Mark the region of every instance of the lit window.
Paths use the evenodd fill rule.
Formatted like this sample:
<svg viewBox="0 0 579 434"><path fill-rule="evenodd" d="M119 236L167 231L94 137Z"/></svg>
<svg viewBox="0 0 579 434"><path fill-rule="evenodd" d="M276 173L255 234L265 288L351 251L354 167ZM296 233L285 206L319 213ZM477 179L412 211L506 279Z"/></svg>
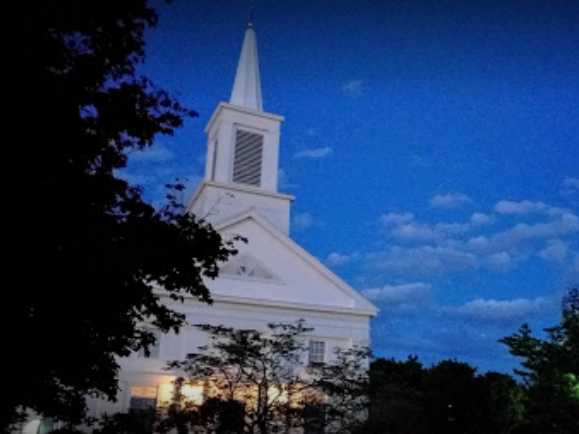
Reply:
<svg viewBox="0 0 579 434"><path fill-rule="evenodd" d="M184 384L181 389L181 393L185 404L200 405L204 402L204 389L203 384ZM173 399L175 391L175 385L171 382L169 383L164 383L159 386L158 403L161 406L167 406Z"/></svg>
<svg viewBox="0 0 579 434"><path fill-rule="evenodd" d="M320 363L325 363L325 342L323 341L309 340L309 364Z"/></svg>
<svg viewBox="0 0 579 434"><path fill-rule="evenodd" d="M157 398L157 388L155 387L131 386L130 391L130 402L129 409L133 411L150 410L156 408Z"/></svg>

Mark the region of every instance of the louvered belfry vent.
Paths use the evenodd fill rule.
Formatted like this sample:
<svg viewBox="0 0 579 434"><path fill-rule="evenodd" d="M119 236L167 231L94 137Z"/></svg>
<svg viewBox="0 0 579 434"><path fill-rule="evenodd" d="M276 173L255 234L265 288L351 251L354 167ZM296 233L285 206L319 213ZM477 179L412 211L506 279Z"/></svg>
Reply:
<svg viewBox="0 0 579 434"><path fill-rule="evenodd" d="M241 130L237 130L235 146L233 174L233 182L238 183L256 186L260 186L261 180L262 153L263 149L263 137L262 135Z"/></svg>

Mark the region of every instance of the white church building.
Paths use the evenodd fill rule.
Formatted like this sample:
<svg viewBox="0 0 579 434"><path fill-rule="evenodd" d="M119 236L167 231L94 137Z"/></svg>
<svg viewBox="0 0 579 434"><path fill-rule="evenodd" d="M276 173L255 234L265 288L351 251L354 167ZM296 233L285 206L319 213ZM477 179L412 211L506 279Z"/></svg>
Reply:
<svg viewBox="0 0 579 434"><path fill-rule="evenodd" d="M189 211L208 220L224 238L237 234L246 238L248 242L238 244L239 253L221 268L219 278L206 282L214 302L211 306L190 298L181 303L166 299L167 306L186 315L189 325L182 328L179 334L159 334L157 343L147 358L142 352L121 360L120 387L117 403L94 399L89 402L90 414L94 416L159 404L170 399L175 374L164 369L168 360L181 360L206 342L206 337L193 325L198 324L224 325L229 327L264 330L270 322L294 322L302 318L313 330L308 337L309 356L311 361L328 361L334 348L370 344L370 321L377 313L376 307L290 238L290 213L293 196L278 192L280 130L284 117L264 111L262 100L256 36L253 26L250 22L246 29L230 100L218 104L205 129L207 136L207 154L204 178L187 206ZM202 387L197 391L189 391L202 401ZM39 432L30 424L25 432Z"/></svg>
<svg viewBox="0 0 579 434"><path fill-rule="evenodd" d="M193 195L188 206L189 211L208 220L224 238L239 234L249 241L237 245L239 253L221 268L218 279L206 281L214 303L208 306L191 298L182 303L166 300L171 308L185 314L190 326L183 327L179 334L161 335L149 358L140 353L121 361L121 389L117 403L100 402L93 411L97 413L128 410L132 406L142 405L142 400L154 400L158 403L168 399L171 392L174 375L164 369L168 360L181 360L206 342L206 338L193 324L223 325L238 328L265 329L270 322L294 322L303 318L312 329L309 338L310 357L322 362L331 357L333 348L370 344L370 321L377 313L376 307L290 238L290 213L293 196L278 192L280 130L284 117L264 111L262 99L256 35L253 25L249 23L246 29L230 100L218 104L205 129L207 136L207 152L204 178Z"/></svg>

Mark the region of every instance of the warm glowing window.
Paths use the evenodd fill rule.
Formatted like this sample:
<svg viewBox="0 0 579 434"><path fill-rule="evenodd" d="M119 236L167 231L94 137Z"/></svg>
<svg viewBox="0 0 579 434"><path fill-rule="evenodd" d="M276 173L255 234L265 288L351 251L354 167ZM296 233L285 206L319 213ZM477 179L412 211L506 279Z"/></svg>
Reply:
<svg viewBox="0 0 579 434"><path fill-rule="evenodd" d="M129 406L130 410L148 410L156 408L157 398L157 387L135 386L130 387L130 404Z"/></svg>
<svg viewBox="0 0 579 434"><path fill-rule="evenodd" d="M201 405L204 400L204 388L202 384L184 384L180 390L186 404ZM171 402L173 398L175 390L174 384L172 383L165 383L160 385L159 389L158 406L165 406Z"/></svg>
<svg viewBox="0 0 579 434"><path fill-rule="evenodd" d="M311 340L309 342L309 364L318 363L323 363L325 360L325 341Z"/></svg>

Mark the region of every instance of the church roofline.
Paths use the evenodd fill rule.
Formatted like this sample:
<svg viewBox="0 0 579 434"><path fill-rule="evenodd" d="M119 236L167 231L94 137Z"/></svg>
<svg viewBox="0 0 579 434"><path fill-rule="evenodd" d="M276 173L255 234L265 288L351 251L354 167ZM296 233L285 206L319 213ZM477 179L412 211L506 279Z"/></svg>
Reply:
<svg viewBox="0 0 579 434"><path fill-rule="evenodd" d="M232 183L225 183L203 180L196 189L188 202L187 210L191 210L196 201L206 187L215 187L242 192L255 194L278 199L293 201L295 200L295 196L277 192L274 192L258 188Z"/></svg>
<svg viewBox="0 0 579 434"><path fill-rule="evenodd" d="M357 301L361 303L361 307L350 309L359 309L372 312L371 316L376 316L380 309L369 300L331 271L316 258L310 254L289 237L282 233L252 209L240 214L236 217L234 217L214 226L217 231L223 230L246 219L252 219L287 247L294 252L321 274L333 283L346 294L353 297Z"/></svg>
<svg viewBox="0 0 579 434"><path fill-rule="evenodd" d="M362 316L375 316L377 311L370 309L322 305L314 304L296 303L263 299L229 296L215 294L211 295L214 301L221 302L226 302L234 304L238 304L264 306L298 310L346 314Z"/></svg>
<svg viewBox="0 0 579 434"><path fill-rule="evenodd" d="M269 119L280 122L282 122L286 119L282 116L267 112L259 111L225 102L220 102L214 111L205 128L204 132L208 134L221 111L227 109L235 111L252 116L255 116Z"/></svg>

